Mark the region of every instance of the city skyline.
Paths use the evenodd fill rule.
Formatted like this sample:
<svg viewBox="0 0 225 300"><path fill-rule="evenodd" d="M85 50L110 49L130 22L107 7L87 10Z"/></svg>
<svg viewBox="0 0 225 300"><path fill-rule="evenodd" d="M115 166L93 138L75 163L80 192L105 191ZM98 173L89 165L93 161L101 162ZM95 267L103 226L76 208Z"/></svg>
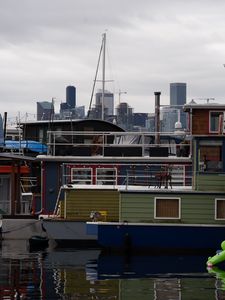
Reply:
<svg viewBox="0 0 225 300"><path fill-rule="evenodd" d="M105 5L103 0L92 1L88 0L80 1L67 0L63 2L59 0L19 1L9 0L0 3L0 34L1 38L0 59L0 73L1 79L0 90L1 112L7 111L9 115L16 115L20 112L35 113L37 101L49 101L53 98L58 107L65 99L64 88L69 85L74 85L77 89L77 105L88 108L90 101L93 82L103 33L107 33L106 80L106 89L111 91L115 96L115 107L118 103L121 94L121 101L127 102L136 112L154 112L154 91L160 91L162 104L169 104L169 82L186 82L188 87L187 92L187 101L197 98L215 98L216 102L225 103L225 22L223 14L225 3L220 0L212 2L207 0L198 2L191 0L187 2L175 0L171 1L160 0L156 2L143 0L139 4L132 0L114 1Z"/></svg>
<svg viewBox="0 0 225 300"><path fill-rule="evenodd" d="M95 101L92 100L91 111L88 111L88 107L76 105L76 87L71 85L66 87L65 88L65 102L61 102L59 105L55 103L55 99L38 101L35 103L36 107L36 111L30 114L26 112L20 113L14 117L8 116L8 122L12 125L22 121L22 122L38 120L61 119L82 119L87 118L102 119L102 114L101 110L102 106L101 101L102 93L102 89L97 89L94 94ZM204 104L203 100L207 103L215 104L214 98L206 98L192 99L191 101L187 101L186 96L187 84L185 83L176 82L176 83L169 83L170 91L170 96L169 103L165 104L162 104L161 99L161 91L160 94L160 107L161 115L164 120L164 113L171 112L170 124L177 122L178 117L177 116L179 110L180 112L180 120L183 127L186 123L185 118L185 114L182 110L183 105L194 100L195 103ZM105 90L105 105L104 120L108 120L110 122L114 122L113 115L116 116L122 105L129 108L130 112L133 116L144 115L154 115L155 111L155 106L153 109L154 111L148 111L144 112L136 111L130 106L128 102L119 100L119 103L114 105L114 94L107 90ZM171 129L171 131L175 130L173 124ZM176 116L172 116L174 112ZM175 118L175 121L171 119ZM171 125L168 126L170 129ZM113 110L114 114L112 114Z"/></svg>

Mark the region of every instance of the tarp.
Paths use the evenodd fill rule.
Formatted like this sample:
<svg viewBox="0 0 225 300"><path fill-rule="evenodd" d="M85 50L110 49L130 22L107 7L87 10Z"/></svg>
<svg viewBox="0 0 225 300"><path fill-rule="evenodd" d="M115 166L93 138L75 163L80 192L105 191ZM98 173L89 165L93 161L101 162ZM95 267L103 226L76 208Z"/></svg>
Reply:
<svg viewBox="0 0 225 300"><path fill-rule="evenodd" d="M6 140L5 143L5 148L8 149L15 150L24 149L39 153L47 153L47 146L39 142L34 141L30 140L24 140L18 141L10 140Z"/></svg>

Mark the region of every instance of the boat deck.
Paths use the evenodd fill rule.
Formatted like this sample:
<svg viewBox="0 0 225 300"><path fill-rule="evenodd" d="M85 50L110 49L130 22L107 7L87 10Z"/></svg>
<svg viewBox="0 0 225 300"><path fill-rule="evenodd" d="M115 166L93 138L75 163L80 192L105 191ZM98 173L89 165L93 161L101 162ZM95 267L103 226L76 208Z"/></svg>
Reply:
<svg viewBox="0 0 225 300"><path fill-rule="evenodd" d="M164 186L160 188L155 186L135 185L94 185L76 184L67 184L62 187L64 189L92 189L96 190L115 189L119 191L124 191L122 190L128 191L126 190L136 191L134 190L141 191L158 191L162 192L164 189L166 192L171 191L185 191L185 190L189 191L193 190L192 187L193 186L174 186L166 188Z"/></svg>

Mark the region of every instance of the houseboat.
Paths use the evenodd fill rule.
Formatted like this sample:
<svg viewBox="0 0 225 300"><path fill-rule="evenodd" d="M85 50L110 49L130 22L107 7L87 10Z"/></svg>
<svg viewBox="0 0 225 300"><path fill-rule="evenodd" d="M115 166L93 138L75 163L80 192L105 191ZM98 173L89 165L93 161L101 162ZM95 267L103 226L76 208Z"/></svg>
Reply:
<svg viewBox="0 0 225 300"><path fill-rule="evenodd" d="M189 189L185 188L181 189L175 186L171 189L146 190L130 187L124 190L116 189L118 195L117 204L117 220L111 218L109 211L108 221L101 220L87 223L87 232L97 237L99 245L108 250L124 251L129 253L135 251L172 251L176 250L181 251L200 251L198 252L217 250L224 239L225 235L225 162L224 110L225 108L223 105L208 104L200 105L192 103L185 105L184 110L188 113L189 119L191 137L192 169L192 183Z"/></svg>
<svg viewBox="0 0 225 300"><path fill-rule="evenodd" d="M38 145L34 141L31 148L31 144L26 141L22 141L21 131L16 128L9 130L3 127L3 120L0 118L0 189L0 207L1 229L1 238L5 240L18 239L28 239L34 234L38 235L43 233L41 222L38 218L38 215L33 214L32 209L32 203L35 202L37 210L40 205L40 195L39 184L37 180L39 172L40 174L39 162L35 163L35 154L43 153L43 149L38 149L34 147ZM6 122L4 119L4 125Z"/></svg>
<svg viewBox="0 0 225 300"><path fill-rule="evenodd" d="M49 155L40 155L36 158L41 162L42 168L41 184L42 188L42 209L43 225L47 232L50 239L54 239L59 245L96 245L96 237L86 234L86 221L90 220L91 212L99 209L105 211L111 206L116 206L118 193L114 191L109 192L108 187L113 186L125 187L129 185L153 187L159 184L159 179L153 175L166 166L173 165L173 184L182 185L191 185L191 177L187 177L191 169L191 159L189 155L183 156L177 155L177 147L183 138L168 134L160 137L164 144L159 147L154 143L154 133L125 132L114 124L99 120L85 120L74 122L78 131L74 130L73 135L65 130L49 132L48 143ZM117 208L114 214L114 221L118 218ZM85 127L92 131L81 130Z"/></svg>
<svg viewBox="0 0 225 300"><path fill-rule="evenodd" d="M41 162L41 200L43 224L49 238L54 240L60 245L100 245L106 248L119 248L124 245L124 239L135 246L133 237L130 232L126 232L126 240L122 231L120 236L118 228L141 228L141 232L148 229L154 230L154 236L170 236L168 243L163 239L157 245L143 245L139 247L189 249L194 247L200 250L206 248L214 249L220 246L225 224L223 215L224 195L224 146L223 117L225 106L211 103L200 105L191 102L184 107L189 117L189 131L156 137L155 133L141 133L125 132L114 124L99 120L86 120L70 122L68 126L73 126L73 136L68 130L54 131L48 131L48 155L39 155L36 159ZM105 233L110 237L110 244L101 233L103 229L118 229L118 234ZM111 244L113 240L112 236L121 241L121 245ZM100 222L90 222L86 229L86 222L96 219L95 211ZM193 231L198 232L202 239L197 235L195 244L193 237ZM203 239L203 232L198 228L206 230L204 234L207 238ZM170 230L175 233L171 235L165 230ZM156 138L160 140L160 144L155 144ZM188 236L192 238L192 243L189 242ZM29 123L25 129L29 132ZM149 240L158 241L155 237ZM141 238L142 242L149 239Z"/></svg>
<svg viewBox="0 0 225 300"><path fill-rule="evenodd" d="M41 221L38 219L38 215L33 214L32 209L32 203L35 201L37 209L40 204L40 191L38 191L37 182L37 177L35 172L39 172L39 168L38 164L35 164L35 159L31 157L12 153L4 153L0 153L0 210L2 229L2 239L28 239L34 234L38 235L43 232L41 225Z"/></svg>
<svg viewBox="0 0 225 300"><path fill-rule="evenodd" d="M162 234L161 229L170 229L178 235L177 225L189 229L196 225L195 232L199 228L210 227L214 237L210 239L211 245L201 244L201 248L207 247L216 249L224 238L221 233L225 226L223 209L224 201L224 144L223 117L225 109L225 105L209 104L200 105L191 103L185 105L184 109L189 117L189 129L185 132L167 134L136 132L126 132L115 124L100 120L83 120L53 121L40 121L23 124L23 139L37 141L47 145L48 149L46 154L42 154L32 157L33 162L39 166L39 170L36 174L38 183L34 191L30 205L33 216L41 218L42 227L50 239L61 245L100 245L107 248L114 247L100 236L101 228L119 227L135 225L135 229L146 224L150 229L159 226L159 236L169 235L166 232ZM134 244L134 240L130 233L126 231L128 243ZM90 222L87 227L86 222L93 220L101 222ZM192 242L190 247L200 246ZM187 245L181 242L179 248ZM167 246L169 248L174 243L170 242ZM115 238L120 236L116 234Z"/></svg>

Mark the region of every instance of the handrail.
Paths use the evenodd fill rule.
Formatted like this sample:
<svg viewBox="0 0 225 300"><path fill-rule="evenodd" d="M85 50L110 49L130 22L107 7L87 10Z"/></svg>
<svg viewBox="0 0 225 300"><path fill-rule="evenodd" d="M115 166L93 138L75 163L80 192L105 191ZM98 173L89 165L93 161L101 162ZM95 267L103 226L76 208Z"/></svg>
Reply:
<svg viewBox="0 0 225 300"><path fill-rule="evenodd" d="M184 140L184 135L172 133L161 133L160 137L161 139L159 144L155 144L155 133L147 132L103 132L91 131L87 132L79 131L75 132L67 131L48 131L48 155L55 156L60 148L63 152L65 146L71 150L70 152L73 153L77 151L81 153L85 148L90 148L90 155L100 155L105 156L105 154L109 148L114 149L123 149L120 147L126 147L126 149L136 149L136 156L142 156L149 155L150 151L160 147L162 149L168 150L168 155L178 156L177 152L177 148L188 149L185 153L189 153L190 143Z"/></svg>
<svg viewBox="0 0 225 300"><path fill-rule="evenodd" d="M191 170L189 170L185 164L179 165L174 164L170 166L166 164L149 164L145 166L147 170L130 170L123 174L119 174L116 167L100 168L102 167L97 168L93 171L90 167L83 167L74 166L70 163L65 163L64 166L63 182L66 184L85 184L90 185L94 184L99 185L137 185L156 186L164 182L168 181L175 186L192 186L192 176L193 174Z"/></svg>

